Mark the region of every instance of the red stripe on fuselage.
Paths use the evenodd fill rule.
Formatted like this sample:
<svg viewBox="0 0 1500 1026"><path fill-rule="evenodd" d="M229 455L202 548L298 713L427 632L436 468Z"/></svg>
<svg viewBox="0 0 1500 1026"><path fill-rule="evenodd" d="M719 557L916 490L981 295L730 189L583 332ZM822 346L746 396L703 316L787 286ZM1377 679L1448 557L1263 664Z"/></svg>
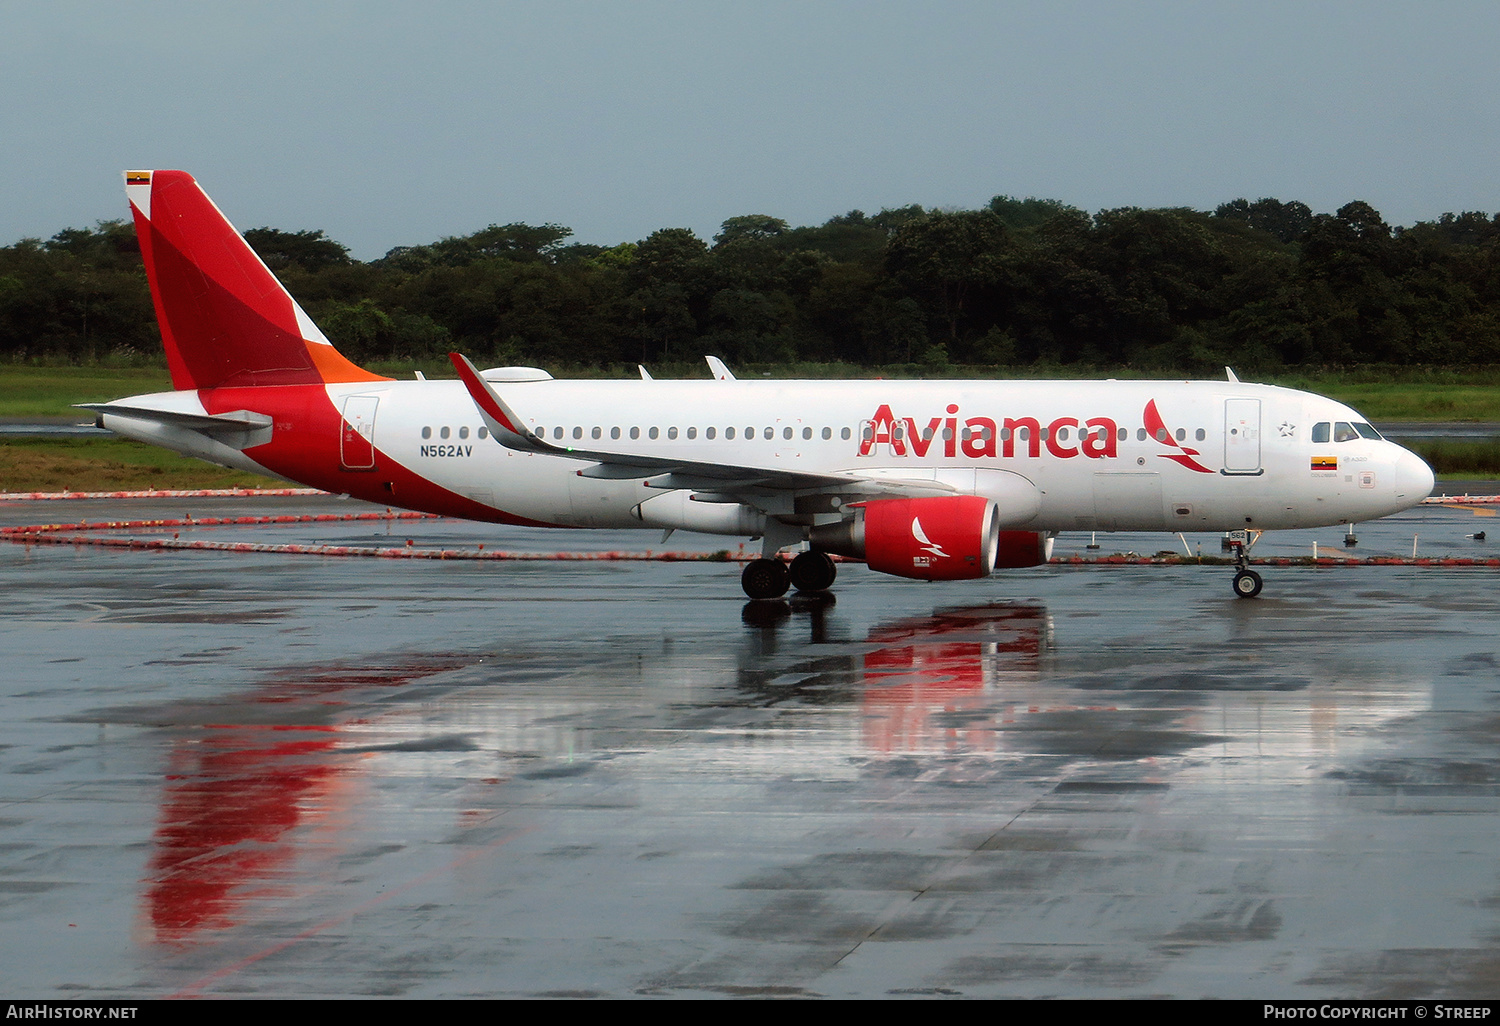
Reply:
<svg viewBox="0 0 1500 1026"><path fill-rule="evenodd" d="M271 442L244 450L247 457L283 477L334 493L344 493L372 502L478 521L525 526L557 527L562 526L514 515L456 493L413 472L377 448L374 469L342 470L339 445L344 420L321 384L200 389L199 399L210 414L249 410L274 417Z"/></svg>

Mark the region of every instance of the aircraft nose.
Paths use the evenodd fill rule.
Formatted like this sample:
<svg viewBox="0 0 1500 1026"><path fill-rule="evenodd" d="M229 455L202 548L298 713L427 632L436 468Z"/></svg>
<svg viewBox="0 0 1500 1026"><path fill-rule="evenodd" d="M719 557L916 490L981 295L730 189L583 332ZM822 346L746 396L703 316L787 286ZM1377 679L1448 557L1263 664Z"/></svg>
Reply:
<svg viewBox="0 0 1500 1026"><path fill-rule="evenodd" d="M1403 448L1396 459L1395 468L1395 489L1397 497L1417 502L1431 494L1435 484L1435 476L1430 467L1416 454Z"/></svg>

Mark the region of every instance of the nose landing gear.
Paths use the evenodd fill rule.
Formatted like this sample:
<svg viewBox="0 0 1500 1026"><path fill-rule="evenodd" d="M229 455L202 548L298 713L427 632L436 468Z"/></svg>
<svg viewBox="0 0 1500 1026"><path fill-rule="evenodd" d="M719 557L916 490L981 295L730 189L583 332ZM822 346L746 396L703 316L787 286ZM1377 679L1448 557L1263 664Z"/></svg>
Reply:
<svg viewBox="0 0 1500 1026"><path fill-rule="evenodd" d="M1258 573L1248 568L1250 550L1261 537L1262 531L1246 531L1243 538L1230 537L1227 542L1233 553L1236 568L1236 572L1232 582L1232 587L1236 597L1244 599L1254 598L1262 592L1263 580Z"/></svg>
<svg viewBox="0 0 1500 1026"><path fill-rule="evenodd" d="M1263 588L1263 581L1260 575L1254 571L1242 569L1234 575L1232 586L1237 597L1242 598L1252 598L1257 596Z"/></svg>

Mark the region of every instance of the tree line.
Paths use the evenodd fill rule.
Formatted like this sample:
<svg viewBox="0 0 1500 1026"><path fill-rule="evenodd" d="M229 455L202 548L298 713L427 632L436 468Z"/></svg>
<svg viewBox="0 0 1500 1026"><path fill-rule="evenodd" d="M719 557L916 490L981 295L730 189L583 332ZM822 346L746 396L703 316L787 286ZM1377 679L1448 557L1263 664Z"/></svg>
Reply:
<svg viewBox="0 0 1500 1026"><path fill-rule="evenodd" d="M1500 216L1468 211L1405 227L1390 227L1368 203L1354 200L1330 215L1278 199L1234 200L1213 210L1125 208L1088 213L1054 200L997 196L982 210L925 209L915 205L868 214L857 210L802 228L770 215L733 216L709 242L682 228L663 228L640 241L609 247L571 242L572 231L560 225L505 224L360 261L320 230L252 229L245 237L341 350L356 361L428 361L456 348L484 363L579 368L695 360L707 352L741 365L842 362L866 367L904 364L937 372L956 364L997 369L1073 365L1178 373L1216 372L1225 363L1249 371L1376 364L1500 364ZM0 248L0 360L156 359L161 349L132 224L108 221Z"/></svg>

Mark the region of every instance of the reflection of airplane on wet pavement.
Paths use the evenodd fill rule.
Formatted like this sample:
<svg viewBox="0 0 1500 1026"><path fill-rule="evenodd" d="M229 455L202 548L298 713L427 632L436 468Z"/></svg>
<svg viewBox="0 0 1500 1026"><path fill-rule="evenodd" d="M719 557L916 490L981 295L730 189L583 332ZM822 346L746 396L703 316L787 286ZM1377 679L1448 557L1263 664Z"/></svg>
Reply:
<svg viewBox="0 0 1500 1026"><path fill-rule="evenodd" d="M295 666L276 673L244 703L251 722L210 724L188 733L172 752L145 880L144 909L152 940L177 944L238 925L246 916L246 903L262 902L280 886L282 900L295 900L293 883L303 875L308 841L296 832L324 818L327 812L354 805L347 793L360 750L349 741L354 727L334 710L343 710L345 701L387 688L400 688L463 664L455 659L406 656L385 664ZM320 722L283 722L280 710L290 710L286 720L314 719Z"/></svg>
<svg viewBox="0 0 1500 1026"><path fill-rule="evenodd" d="M923 580L958 580L1045 562L1057 531L1249 531L1353 523L1408 509L1430 493L1433 474L1416 455L1380 437L1357 412L1334 401L1291 389L1226 381L739 381L712 357L713 381L557 381L542 370L512 367L481 371L454 353L461 381L390 380L359 369L340 355L191 178L182 171L134 171L125 177L175 390L92 405L106 429L213 461L377 502L483 521L542 526L682 530L762 539L762 557L747 564L741 581L752 599L828 589L835 575L834 555L865 561L874 571ZM1248 598L1262 588L1240 545L1234 592ZM777 556L801 549L789 565Z"/></svg>
<svg viewBox="0 0 1500 1026"><path fill-rule="evenodd" d="M1034 676L1051 641L1051 623L1045 609L1034 605L1002 604L967 608L935 610L932 614L889 622L872 628L867 641L881 646L864 656L865 682L893 696L900 689L936 694L963 694L997 685L1017 674Z"/></svg>
<svg viewBox="0 0 1500 1026"><path fill-rule="evenodd" d="M978 607L936 610L929 615L908 617L871 627L867 641L878 646L864 655L862 701L868 745L883 752L920 748L938 738L983 749L992 726L989 704L1006 684L1032 684L1041 672L1043 657L1051 645L1051 619L1043 606L1005 603ZM967 736L977 727L980 737Z"/></svg>

